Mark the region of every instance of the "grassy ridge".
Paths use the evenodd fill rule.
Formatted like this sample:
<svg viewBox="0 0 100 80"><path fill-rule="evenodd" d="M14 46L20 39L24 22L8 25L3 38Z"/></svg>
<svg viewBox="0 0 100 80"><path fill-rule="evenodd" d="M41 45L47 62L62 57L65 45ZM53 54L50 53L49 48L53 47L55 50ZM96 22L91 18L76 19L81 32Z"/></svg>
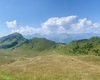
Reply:
<svg viewBox="0 0 100 80"><path fill-rule="evenodd" d="M100 57L99 59L100 53L100 38L96 37L91 38L89 39L74 41L68 44L56 43L52 41L42 38L35 38L28 40L26 39L21 35L17 33L15 33L4 37L0 39L0 80L100 80Z"/></svg>
<svg viewBox="0 0 100 80"><path fill-rule="evenodd" d="M57 53L69 55L91 55L100 56L100 38L98 37L93 37L89 39L78 40L76 41L72 41L71 43L67 44L59 44L58 48L57 46L56 49Z"/></svg>
<svg viewBox="0 0 100 80"><path fill-rule="evenodd" d="M56 45L56 43L52 41L48 40L44 38L40 38L26 39L20 34L18 33L15 33L11 34L7 36L0 38L0 49L5 49L14 50L18 49L16 50L20 49L21 50L22 48L22 51L27 50L25 51L30 50L39 51L48 50L54 48Z"/></svg>
<svg viewBox="0 0 100 80"><path fill-rule="evenodd" d="M26 53L24 54L31 53L33 54L38 53L47 53L47 54L51 52L60 54L73 55L94 55L99 56L100 54L100 38L98 37L92 37L94 38L80 40L74 41L68 44L55 43L55 42L48 40L44 38L40 38L26 39L20 34L18 33L13 33L15 34L11 34L7 36L0 38L0 51L7 50L8 52L6 53L16 53L20 55L22 53Z"/></svg>

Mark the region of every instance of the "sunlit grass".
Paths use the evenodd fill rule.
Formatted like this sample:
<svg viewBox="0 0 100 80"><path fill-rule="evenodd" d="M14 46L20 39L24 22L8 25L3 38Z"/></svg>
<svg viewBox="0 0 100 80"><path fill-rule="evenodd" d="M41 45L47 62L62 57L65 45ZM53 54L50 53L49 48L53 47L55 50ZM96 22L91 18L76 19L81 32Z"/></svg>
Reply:
<svg viewBox="0 0 100 80"><path fill-rule="evenodd" d="M100 80L100 61L99 57L95 56L73 56L57 55L47 55L45 56L39 56L32 58L28 58L22 57L24 58L18 58L16 61L9 64L1 65L0 68L1 71L5 73L0 73L0 78L4 79L5 80L16 80L14 79L19 80Z"/></svg>

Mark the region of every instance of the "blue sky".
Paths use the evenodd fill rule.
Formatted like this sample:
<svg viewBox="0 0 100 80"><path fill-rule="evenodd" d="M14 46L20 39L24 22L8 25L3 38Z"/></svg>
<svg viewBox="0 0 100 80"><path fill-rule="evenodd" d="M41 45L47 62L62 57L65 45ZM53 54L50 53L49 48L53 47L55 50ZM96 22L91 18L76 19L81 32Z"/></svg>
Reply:
<svg viewBox="0 0 100 80"><path fill-rule="evenodd" d="M100 0L0 0L0 36L3 36L9 34L13 32L18 32L24 35L33 35L37 34L46 35L51 35L56 34L54 35L65 34L87 33L85 32L89 33L93 32L94 33L99 33L100 27Z"/></svg>

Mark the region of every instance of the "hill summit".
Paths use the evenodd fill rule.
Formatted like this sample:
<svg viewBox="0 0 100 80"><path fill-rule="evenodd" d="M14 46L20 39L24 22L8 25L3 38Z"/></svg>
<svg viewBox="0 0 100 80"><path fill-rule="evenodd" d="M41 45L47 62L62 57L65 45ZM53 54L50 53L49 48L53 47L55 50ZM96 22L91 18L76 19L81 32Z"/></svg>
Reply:
<svg viewBox="0 0 100 80"><path fill-rule="evenodd" d="M26 39L20 34L18 33L14 33L7 36L3 36L5 37L0 38L0 48L7 49L7 48L11 48L18 47L26 41Z"/></svg>
<svg viewBox="0 0 100 80"><path fill-rule="evenodd" d="M93 37L89 39L85 39L73 41L70 43L69 44L57 43L53 41L43 38L36 38L28 39L24 38L21 34L17 33L12 33L14 34L8 34L10 35L6 36L0 38L0 50L2 49L15 50L16 48L16 51L30 51L31 53L36 51L41 52L41 51L45 51L49 53L50 50L51 53L66 54L75 54L73 55L80 54L78 55L82 54L89 55L91 54L96 55L100 55L100 38L98 37Z"/></svg>
<svg viewBox="0 0 100 80"><path fill-rule="evenodd" d="M0 49L13 49L17 48L30 49L37 50L41 51L45 49L54 47L56 44L55 42L48 40L44 38L36 38L28 39L24 38L21 34L17 33L12 33L14 34L10 34L7 36L1 37L0 40Z"/></svg>

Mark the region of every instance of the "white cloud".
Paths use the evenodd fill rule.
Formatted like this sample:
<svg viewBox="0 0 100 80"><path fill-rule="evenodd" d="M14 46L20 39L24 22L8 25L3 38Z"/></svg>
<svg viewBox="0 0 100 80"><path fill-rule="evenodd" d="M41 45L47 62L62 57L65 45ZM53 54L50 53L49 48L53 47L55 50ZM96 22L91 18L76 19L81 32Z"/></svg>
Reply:
<svg viewBox="0 0 100 80"><path fill-rule="evenodd" d="M77 33L81 33L79 32L83 33L84 31L85 30L91 28L92 24L93 25L92 21L91 21L86 18L82 19L79 19L77 23L73 24L72 25L72 30Z"/></svg>
<svg viewBox="0 0 100 80"><path fill-rule="evenodd" d="M96 29L99 28L100 30L100 23L94 23L90 20L86 19L88 18L82 18L84 19L79 19L77 22L77 23L71 25L71 31L73 31L75 33L92 33L90 32L95 33Z"/></svg>
<svg viewBox="0 0 100 80"><path fill-rule="evenodd" d="M33 27L26 26L24 27L22 26L16 29L12 29L12 33L16 32L26 35L32 35L38 33L40 33L40 30Z"/></svg>
<svg viewBox="0 0 100 80"><path fill-rule="evenodd" d="M15 28L17 25L16 20L12 21L9 21L11 22L7 21L6 24L8 27L9 28Z"/></svg>
<svg viewBox="0 0 100 80"><path fill-rule="evenodd" d="M54 34L58 34L67 33L67 29L69 29L71 24L75 22L77 17L78 16L70 16L66 17L60 17L62 18L57 17L51 18L47 20L47 21L43 23L41 29L49 34L56 33ZM45 33L45 35L46 35L46 34Z"/></svg>
<svg viewBox="0 0 100 80"><path fill-rule="evenodd" d="M43 26L62 26L67 25L73 23L73 22L76 18L78 16L69 16L67 17L60 17L62 18L57 17L51 18L47 20L47 21L43 23Z"/></svg>
<svg viewBox="0 0 100 80"><path fill-rule="evenodd" d="M62 18L56 17L50 18L45 22L40 25L42 26L38 28L34 27L26 26L22 26L17 24L16 20L8 22L10 21L7 21L6 24L8 27L9 28L13 31L11 32L18 32L25 35L31 35L35 34L46 35L51 35L51 34L55 35L68 34L66 33L71 34L77 33L75 34L83 33L89 33L93 32L96 33L100 33L99 30L100 32L100 23L94 23L90 20L86 19L88 18L78 19L78 17L76 16L72 16L74 15L66 17L60 17Z"/></svg>

